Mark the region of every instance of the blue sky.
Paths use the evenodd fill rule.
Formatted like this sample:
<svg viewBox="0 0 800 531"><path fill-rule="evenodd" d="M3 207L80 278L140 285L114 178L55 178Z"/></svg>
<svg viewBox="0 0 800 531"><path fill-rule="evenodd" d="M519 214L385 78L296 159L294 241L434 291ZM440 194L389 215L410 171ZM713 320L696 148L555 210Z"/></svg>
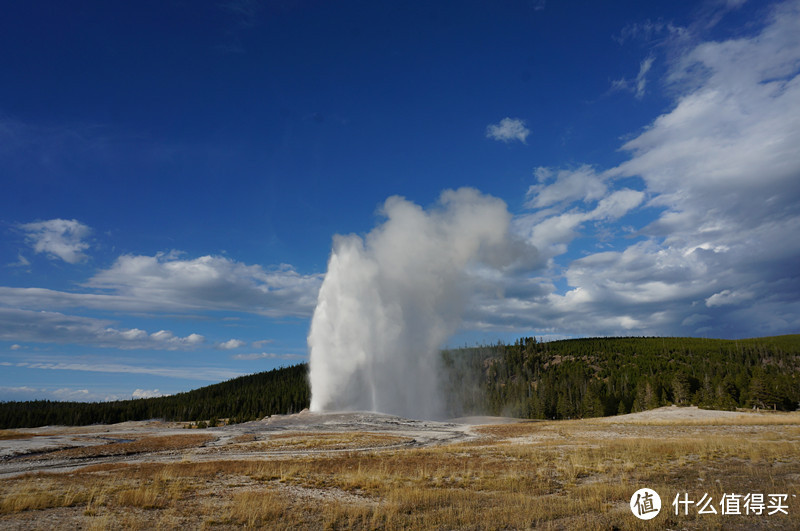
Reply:
<svg viewBox="0 0 800 531"><path fill-rule="evenodd" d="M365 234L381 221L380 204L395 194L427 208L447 189L472 187L506 202L516 236L536 252L524 265L474 279L476 288L453 345L533 335L548 338L600 335L672 335L736 338L800 332L800 5L797 1L617 2L520 1L398 2L225 1L211 2L62 3L35 0L6 6L0 25L0 302L0 400L37 398L99 400L171 393L307 359L306 334L335 234Z"/></svg>

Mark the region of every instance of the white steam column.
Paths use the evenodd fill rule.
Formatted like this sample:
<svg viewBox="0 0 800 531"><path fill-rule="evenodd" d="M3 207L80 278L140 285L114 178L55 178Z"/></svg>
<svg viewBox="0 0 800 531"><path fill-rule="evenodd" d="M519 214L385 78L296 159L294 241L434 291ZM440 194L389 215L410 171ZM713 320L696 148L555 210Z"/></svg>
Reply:
<svg viewBox="0 0 800 531"><path fill-rule="evenodd" d="M510 216L504 202L470 188L444 191L436 207L428 211L400 197L391 197L385 202L382 212L388 219L363 238L353 235L335 237L327 273L321 287L309 334L311 401L311 411L376 411L414 418L440 418L444 412L440 393L440 366L439 349L458 327L469 293L466 269L473 262L492 262L506 252Z"/></svg>

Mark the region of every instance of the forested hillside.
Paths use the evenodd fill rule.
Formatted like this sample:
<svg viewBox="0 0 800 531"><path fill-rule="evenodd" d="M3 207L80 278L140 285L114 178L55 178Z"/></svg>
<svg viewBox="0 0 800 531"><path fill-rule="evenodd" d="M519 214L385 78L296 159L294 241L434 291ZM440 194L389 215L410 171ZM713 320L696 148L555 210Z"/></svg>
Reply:
<svg viewBox="0 0 800 531"><path fill-rule="evenodd" d="M588 338L544 343L532 338L522 338L513 344L443 351L445 393L450 415L486 414L553 419L604 416L646 410L671 403L721 409L750 408L793 410L800 406L800 335L731 341L687 338ZM35 401L0 403L0 428L28 427L55 424L78 425L158 418L166 420L192 421L228 418L233 422L252 420L272 414L297 412L309 406L310 395L305 364L238 378L174 396L100 403Z"/></svg>
<svg viewBox="0 0 800 531"><path fill-rule="evenodd" d="M84 425L98 423L112 423L131 420L144 420L156 418L173 421L187 421L229 418L233 423L257 419L271 414L297 412L308 406L310 395L307 380L307 366L303 364L245 376L183 393L163 397L96 403L40 401L0 403L0 428L29 427L45 425Z"/></svg>
<svg viewBox="0 0 800 531"><path fill-rule="evenodd" d="M463 414L478 412L532 418L569 418L603 416L646 410L671 403L721 409L734 409L738 407L786 410L797 410L800 400L800 335L743 340L728 340L681 338L590 338L541 343L532 338L520 339L513 345L444 352L446 362L452 369L452 382L470 382L465 385L451 385L451 404L465 404Z"/></svg>

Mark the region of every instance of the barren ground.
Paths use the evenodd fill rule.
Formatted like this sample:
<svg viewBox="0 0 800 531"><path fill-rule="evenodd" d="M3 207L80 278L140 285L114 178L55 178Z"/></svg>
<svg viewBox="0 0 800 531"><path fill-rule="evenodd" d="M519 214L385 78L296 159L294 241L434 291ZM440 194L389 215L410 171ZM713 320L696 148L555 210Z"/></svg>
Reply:
<svg viewBox="0 0 800 531"><path fill-rule="evenodd" d="M244 526L335 528L571 528L578 525L591 529L661 527L677 529L731 528L800 529L800 414L708 411L695 408L666 407L646 412L599 419L567 421L525 421L488 417L456 419L450 422L420 421L373 413L301 413L219 428L185 429L183 424L152 421L88 427L50 427L0 431L0 529L91 528L228 528ZM770 516L771 507L759 514L722 514L722 495L747 493L786 494L785 507ZM661 494L663 507L655 522L639 522L627 506L632 494L641 487L651 487ZM696 506L676 516L672 501L685 493L691 499L711 497L717 514L699 514Z"/></svg>

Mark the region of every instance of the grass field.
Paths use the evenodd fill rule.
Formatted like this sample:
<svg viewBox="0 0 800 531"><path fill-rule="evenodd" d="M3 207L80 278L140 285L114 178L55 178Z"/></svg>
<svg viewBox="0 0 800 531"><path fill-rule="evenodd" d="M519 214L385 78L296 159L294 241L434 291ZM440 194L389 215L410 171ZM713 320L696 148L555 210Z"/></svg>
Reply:
<svg viewBox="0 0 800 531"><path fill-rule="evenodd" d="M241 436L230 444L248 450L250 458L238 458L235 451L199 459L193 448L209 441L200 434L165 436L127 444L139 460L91 464L65 472L39 472L4 478L0 486L0 528L169 529L179 527L218 529L241 527L354 529L576 529L798 529L800 520L800 413L731 418L673 419L620 418L507 424L474 427L471 439L453 444L397 448L392 443L408 439L379 433L288 433L262 440ZM774 503L760 514L722 514L722 495L764 493L765 505L770 505L770 494L787 494L782 510L773 515ZM643 486L659 492L663 506L654 521L639 521L629 510L630 495ZM694 501L709 496L716 514L700 514L697 505L676 515L672 502L678 494ZM180 453L171 461L146 460L149 451ZM259 449L288 449L286 455L258 455ZM120 455L106 445L89 455Z"/></svg>

